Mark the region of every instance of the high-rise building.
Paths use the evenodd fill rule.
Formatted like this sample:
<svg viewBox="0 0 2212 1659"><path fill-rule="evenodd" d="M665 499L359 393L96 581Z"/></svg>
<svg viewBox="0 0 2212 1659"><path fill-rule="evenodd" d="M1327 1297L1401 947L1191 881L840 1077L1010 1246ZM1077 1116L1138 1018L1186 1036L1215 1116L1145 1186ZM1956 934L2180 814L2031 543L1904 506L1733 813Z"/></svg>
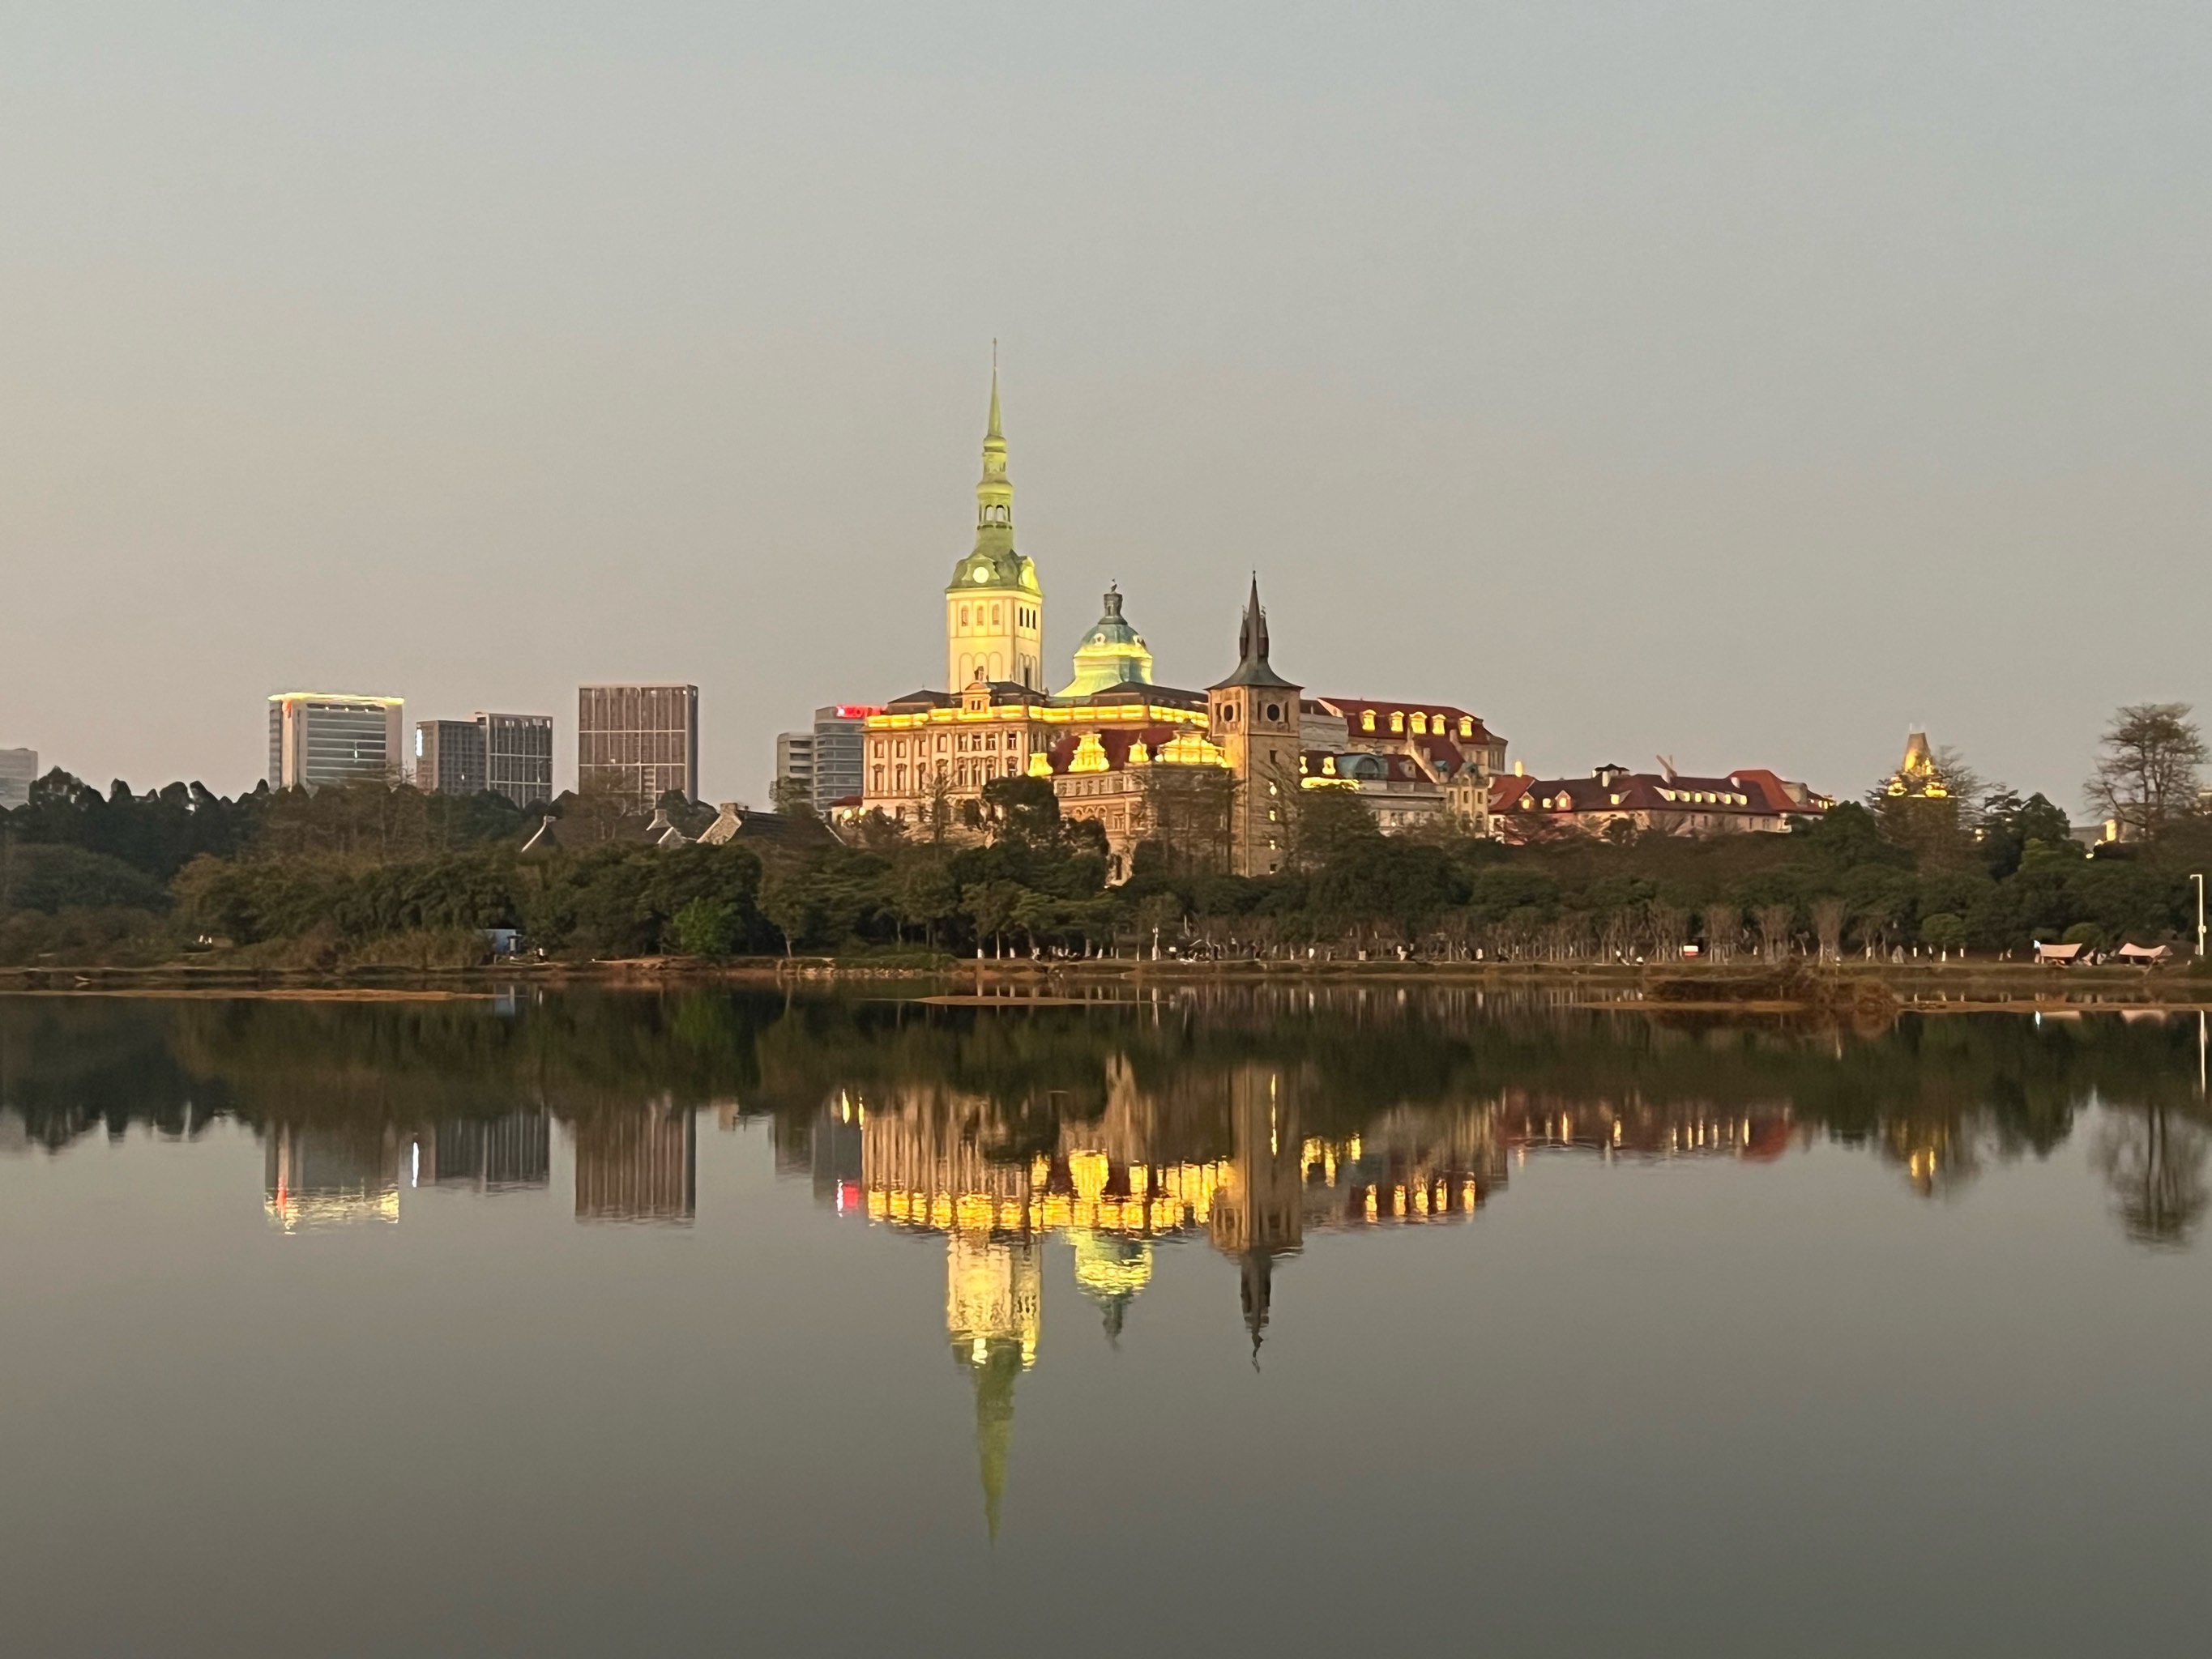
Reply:
<svg viewBox="0 0 2212 1659"><path fill-rule="evenodd" d="M0 749L0 809L17 807L27 803L30 787L38 776L38 756L36 750L27 748Z"/></svg>
<svg viewBox="0 0 2212 1659"><path fill-rule="evenodd" d="M459 795L492 791L524 807L550 801L552 791L552 723L551 717L478 712L469 720L428 720L417 722L415 743L415 783L419 789Z"/></svg>
<svg viewBox="0 0 2212 1659"><path fill-rule="evenodd" d="M486 789L505 796L520 808L547 803L552 799L553 723L550 716L479 712L474 717L483 734L486 758Z"/></svg>
<svg viewBox="0 0 2212 1659"><path fill-rule="evenodd" d="M815 710L812 734L812 802L817 811L827 812L837 801L855 800L864 793L865 734L866 717L881 712L878 707L842 704L824 706Z"/></svg>
<svg viewBox="0 0 2212 1659"><path fill-rule="evenodd" d="M811 732L786 732L778 733L775 741L775 768L771 800L780 805L784 788L791 784L805 787L810 801L814 799L815 756L815 738Z"/></svg>
<svg viewBox="0 0 2212 1659"><path fill-rule="evenodd" d="M291 691L272 695L269 701L269 781L273 787L316 787L366 780L392 781L402 775L403 698Z"/></svg>
<svg viewBox="0 0 2212 1659"><path fill-rule="evenodd" d="M460 795L481 793L487 787L484 732L477 722L447 720L419 720L416 726L414 749L414 783L422 791Z"/></svg>
<svg viewBox="0 0 2212 1659"><path fill-rule="evenodd" d="M649 805L670 790L680 791L687 799L697 799L698 691L695 684L586 684L579 692L579 788L623 793Z"/></svg>
<svg viewBox="0 0 2212 1659"><path fill-rule="evenodd" d="M878 705L836 704L816 708L811 730L777 734L775 783L778 794L785 784L794 781L805 786L809 800L816 811L827 814L839 801L858 802L866 788L864 765L868 718L884 712Z"/></svg>

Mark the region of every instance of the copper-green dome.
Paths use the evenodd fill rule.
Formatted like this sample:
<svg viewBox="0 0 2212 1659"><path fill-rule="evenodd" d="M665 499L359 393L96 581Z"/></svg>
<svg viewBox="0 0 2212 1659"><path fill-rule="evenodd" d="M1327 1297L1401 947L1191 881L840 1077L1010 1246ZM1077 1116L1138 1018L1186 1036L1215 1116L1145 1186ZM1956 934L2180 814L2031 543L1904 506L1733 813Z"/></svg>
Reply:
<svg viewBox="0 0 2212 1659"><path fill-rule="evenodd" d="M1074 678L1056 695L1063 698L1084 697L1120 684L1148 684L1152 683L1152 656L1141 636L1122 615L1122 595L1111 587L1103 597L1103 613L1079 644L1073 654Z"/></svg>

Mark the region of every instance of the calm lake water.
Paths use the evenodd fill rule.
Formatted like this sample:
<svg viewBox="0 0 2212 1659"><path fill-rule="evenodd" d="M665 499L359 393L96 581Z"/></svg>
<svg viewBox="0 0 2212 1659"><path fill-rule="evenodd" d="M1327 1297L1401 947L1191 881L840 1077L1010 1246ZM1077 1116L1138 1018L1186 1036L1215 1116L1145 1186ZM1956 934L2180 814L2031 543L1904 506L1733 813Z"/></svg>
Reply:
<svg viewBox="0 0 2212 1659"><path fill-rule="evenodd" d="M2212 1615L2212 1265L2202 1243L2212 1141L2197 1017L1938 1015L1865 1031L1596 1011L1462 993L1346 988L1017 1009L696 992L400 1002L0 998L0 1649L23 1655L1336 1653L2002 1655L2197 1650Z"/></svg>

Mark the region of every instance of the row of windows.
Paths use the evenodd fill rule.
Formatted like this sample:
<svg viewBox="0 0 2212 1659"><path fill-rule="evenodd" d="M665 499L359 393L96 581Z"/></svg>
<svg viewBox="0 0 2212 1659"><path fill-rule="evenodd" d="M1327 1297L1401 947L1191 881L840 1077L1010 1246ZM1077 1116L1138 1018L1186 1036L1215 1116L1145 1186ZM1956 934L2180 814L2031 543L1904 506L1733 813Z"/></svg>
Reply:
<svg viewBox="0 0 2212 1659"><path fill-rule="evenodd" d="M999 777L1015 776L1020 769L1014 760L1011 758L935 763L934 775L958 787L975 787ZM875 766L871 769L871 793L880 796L885 793L886 777L890 779L890 793L902 795L909 792L909 768L904 765ZM926 762L912 767L912 789L917 792L927 787L933 775L933 769Z"/></svg>
<svg viewBox="0 0 2212 1659"><path fill-rule="evenodd" d="M1451 722L1443 713L1429 714L1424 711L1413 711L1409 717L1413 735L1449 735ZM1389 731L1402 735L1407 729L1408 717L1404 710L1393 710L1389 714ZM1363 711L1360 723L1363 732L1375 732L1377 729L1376 710L1370 708ZM1459 716L1457 735L1462 738L1473 738L1474 724L1473 717Z"/></svg>
<svg viewBox="0 0 2212 1659"><path fill-rule="evenodd" d="M682 732L590 732L580 734L580 763L586 765L617 764L684 764L689 754L688 734Z"/></svg>
<svg viewBox="0 0 2212 1659"><path fill-rule="evenodd" d="M963 604L958 606L958 625L961 629L1003 627L1003 605L995 602L988 605L978 603L973 605ZM1030 606L1016 606L1016 627L1033 629L1038 626L1038 612Z"/></svg>
<svg viewBox="0 0 2212 1659"><path fill-rule="evenodd" d="M994 732L976 733L962 732L956 734L938 733L933 741L936 754L996 751L1001 747L1001 734ZM908 738L873 738L872 757L880 762L888 755L892 758L903 758L908 754ZM1024 745L1024 734L1017 730L1003 733L1003 747L1009 752L1019 752ZM918 757L930 752L931 739L925 735L912 738L914 754Z"/></svg>

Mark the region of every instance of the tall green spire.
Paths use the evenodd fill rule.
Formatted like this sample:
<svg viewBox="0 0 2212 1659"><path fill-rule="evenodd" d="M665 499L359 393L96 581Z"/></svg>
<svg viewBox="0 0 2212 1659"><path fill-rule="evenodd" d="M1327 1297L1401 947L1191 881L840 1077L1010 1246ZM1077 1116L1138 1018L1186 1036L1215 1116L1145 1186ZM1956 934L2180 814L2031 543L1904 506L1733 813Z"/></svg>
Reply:
<svg viewBox="0 0 2212 1659"><path fill-rule="evenodd" d="M982 472L977 486L978 517L977 552L988 553L1012 550L1012 486L1007 474L1006 445L1002 428L998 373L994 354L987 432L982 445Z"/></svg>
<svg viewBox="0 0 2212 1659"><path fill-rule="evenodd" d="M1015 550L1012 514L1013 488L1007 473L1007 448L1002 426L1000 400L994 349L987 430L981 447L981 473L976 488L977 527L974 548L957 565L947 591L968 591L975 587L1036 587L1033 575L1024 579L1027 562Z"/></svg>

